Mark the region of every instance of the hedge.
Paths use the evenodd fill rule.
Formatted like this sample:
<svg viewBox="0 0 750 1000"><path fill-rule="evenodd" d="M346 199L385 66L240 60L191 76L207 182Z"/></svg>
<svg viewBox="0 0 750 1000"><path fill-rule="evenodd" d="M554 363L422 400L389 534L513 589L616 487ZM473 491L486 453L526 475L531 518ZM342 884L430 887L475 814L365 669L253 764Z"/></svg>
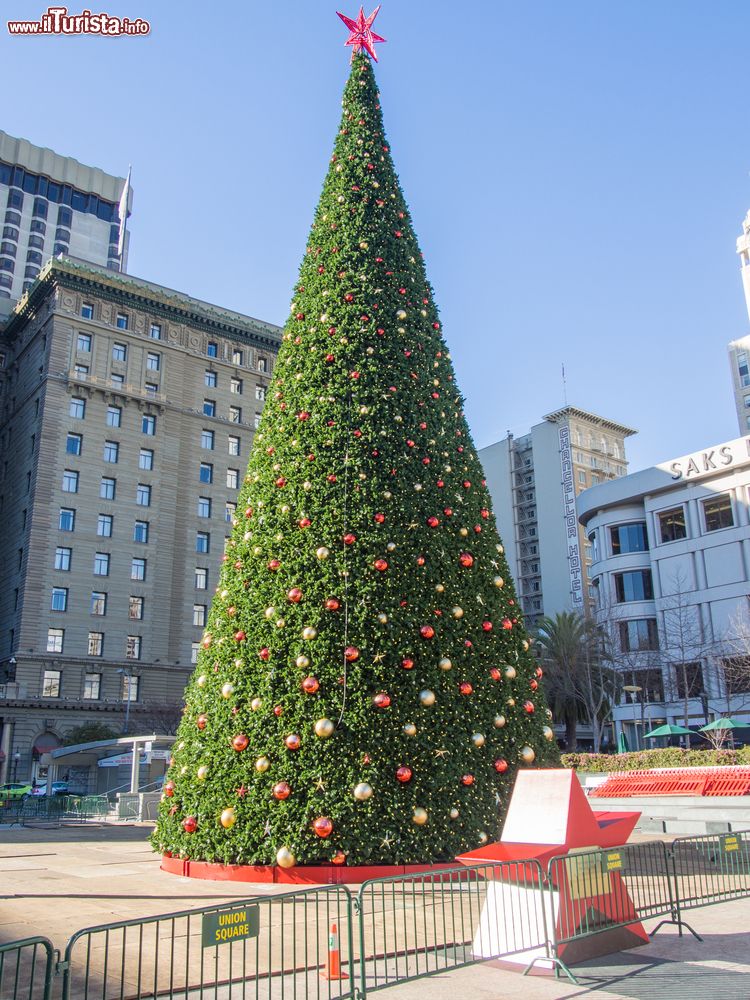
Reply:
<svg viewBox="0 0 750 1000"><path fill-rule="evenodd" d="M561 755L562 766L578 770L598 773L659 768L713 766L750 765L750 745L735 749L723 749L719 750L699 749L686 750L678 747L672 747L617 754L571 753Z"/></svg>

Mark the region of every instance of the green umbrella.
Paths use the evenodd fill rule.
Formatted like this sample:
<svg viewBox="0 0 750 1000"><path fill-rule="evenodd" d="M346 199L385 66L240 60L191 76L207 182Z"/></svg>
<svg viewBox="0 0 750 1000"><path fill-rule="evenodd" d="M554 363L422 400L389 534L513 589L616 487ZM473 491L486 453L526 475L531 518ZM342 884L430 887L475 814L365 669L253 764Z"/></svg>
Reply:
<svg viewBox="0 0 750 1000"><path fill-rule="evenodd" d="M713 721L705 726L701 727L701 731L716 730L730 730L749 727L750 723L746 722L742 722L731 718L721 718Z"/></svg>
<svg viewBox="0 0 750 1000"><path fill-rule="evenodd" d="M696 735L689 729L681 726L669 724L665 724L644 735L644 739L656 738L677 735Z"/></svg>
<svg viewBox="0 0 750 1000"><path fill-rule="evenodd" d="M626 736L623 730L618 734L617 747L617 753L625 753L629 752L629 749Z"/></svg>

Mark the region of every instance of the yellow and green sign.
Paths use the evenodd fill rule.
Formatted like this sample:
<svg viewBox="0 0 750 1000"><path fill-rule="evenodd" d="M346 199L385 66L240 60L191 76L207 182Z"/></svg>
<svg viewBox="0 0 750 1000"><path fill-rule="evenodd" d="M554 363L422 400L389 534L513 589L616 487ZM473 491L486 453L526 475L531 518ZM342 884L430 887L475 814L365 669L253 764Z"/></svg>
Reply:
<svg viewBox="0 0 750 1000"><path fill-rule="evenodd" d="M259 907L258 904L204 914L202 921L202 944L203 948L211 947L257 936L259 932Z"/></svg>

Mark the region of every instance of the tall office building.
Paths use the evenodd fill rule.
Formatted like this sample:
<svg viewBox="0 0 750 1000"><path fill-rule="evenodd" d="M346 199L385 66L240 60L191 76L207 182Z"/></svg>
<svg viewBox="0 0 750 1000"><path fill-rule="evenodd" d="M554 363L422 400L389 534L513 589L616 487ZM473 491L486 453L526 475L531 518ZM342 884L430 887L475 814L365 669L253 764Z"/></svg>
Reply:
<svg viewBox="0 0 750 1000"><path fill-rule="evenodd" d="M0 334L0 519L0 746L6 767L1 779L38 777L38 755L60 744L70 728L95 719L121 731L127 714L133 731L166 706L181 705L183 688L195 661L253 439L280 340L279 328L136 278L70 258L52 258Z"/></svg>
<svg viewBox="0 0 750 1000"><path fill-rule="evenodd" d="M119 252L120 233L119 204L126 181L102 171L0 131L0 210L3 214L2 239L0 243L0 299L17 299L28 290L48 257L66 254L119 271L126 271L129 234L125 233L122 261ZM128 191L128 213L132 208L132 189Z"/></svg>
<svg viewBox="0 0 750 1000"><path fill-rule="evenodd" d="M550 616L565 610L584 610L590 599L591 547L578 523L575 496L587 487L626 474L625 438L637 432L631 428L572 406L567 406L546 416L525 435L516 437L509 433L505 438L479 451L493 500L496 518L527 623L532 626L544 615Z"/></svg>
<svg viewBox="0 0 750 1000"><path fill-rule="evenodd" d="M750 334L740 339L730 342L728 349L738 423L740 434L746 434L750 429ZM748 314L750 319L750 211L743 221L743 233L737 240L737 252L740 257L742 280Z"/></svg>

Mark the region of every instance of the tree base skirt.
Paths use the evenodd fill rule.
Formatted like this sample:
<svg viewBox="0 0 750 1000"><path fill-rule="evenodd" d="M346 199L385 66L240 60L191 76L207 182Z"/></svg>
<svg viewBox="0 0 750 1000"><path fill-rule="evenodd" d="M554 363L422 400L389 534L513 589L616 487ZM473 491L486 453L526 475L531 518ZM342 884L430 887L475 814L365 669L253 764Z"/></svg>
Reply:
<svg viewBox="0 0 750 1000"><path fill-rule="evenodd" d="M276 865L229 865L196 861L163 855L160 868L164 871L189 878L250 883L266 883L296 885L359 884L372 879L403 875L410 875L463 867L453 861L434 864L352 866L340 865L296 866L286 869Z"/></svg>

